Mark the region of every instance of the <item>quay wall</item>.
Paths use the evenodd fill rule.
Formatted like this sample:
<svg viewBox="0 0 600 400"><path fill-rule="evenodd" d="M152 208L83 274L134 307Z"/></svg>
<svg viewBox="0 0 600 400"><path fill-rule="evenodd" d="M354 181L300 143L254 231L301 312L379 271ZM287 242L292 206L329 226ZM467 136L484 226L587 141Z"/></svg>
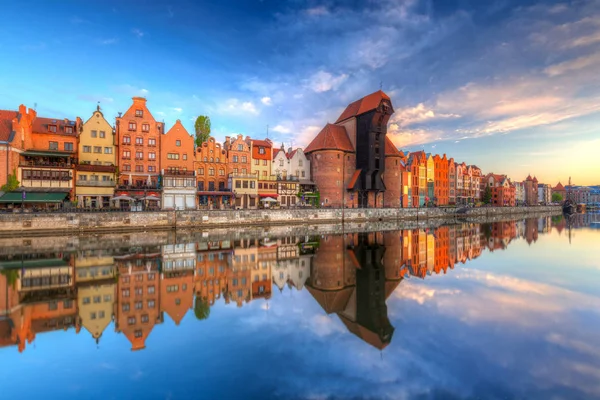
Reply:
<svg viewBox="0 0 600 400"><path fill-rule="evenodd" d="M118 232L183 229L232 228L264 227L302 225L317 229L320 224L362 224L368 222L381 222L396 223L406 221L452 220L476 222L507 217L525 216L540 213L561 213L560 206L539 206L537 207L498 207L470 208L461 210L440 208L400 209L389 208L377 209L297 209L263 210L230 210L133 212L85 213L26 213L0 214L0 237L11 237L18 236Z"/></svg>

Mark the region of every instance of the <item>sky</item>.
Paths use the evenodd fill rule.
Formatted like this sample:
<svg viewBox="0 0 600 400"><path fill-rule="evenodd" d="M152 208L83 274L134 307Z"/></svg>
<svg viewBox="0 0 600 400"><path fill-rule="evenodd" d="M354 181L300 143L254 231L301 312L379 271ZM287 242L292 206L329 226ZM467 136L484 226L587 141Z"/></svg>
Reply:
<svg viewBox="0 0 600 400"><path fill-rule="evenodd" d="M55 2L32 0L25 11L19 2L5 2L0 27L0 109L16 109L20 103L37 109L39 116L88 119L99 102L109 122L131 105L131 96L145 96L153 116L170 126L179 118L191 134L196 115L209 115L214 136L221 141L228 135L242 134L257 138L267 137L288 147L306 146L328 122L334 122L347 104L381 88L391 97L395 111L387 131L398 148L444 154L480 167L486 172L505 173L516 181L535 174L542 183L566 183L571 175L574 184L600 184L600 43L600 1L469 0L263 1L118 1L88 2L79 0Z"/></svg>

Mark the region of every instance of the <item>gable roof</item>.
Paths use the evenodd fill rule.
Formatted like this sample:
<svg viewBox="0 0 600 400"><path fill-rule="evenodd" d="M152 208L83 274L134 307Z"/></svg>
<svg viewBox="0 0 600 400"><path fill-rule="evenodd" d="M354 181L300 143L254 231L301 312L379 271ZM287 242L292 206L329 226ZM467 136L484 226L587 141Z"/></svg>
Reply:
<svg viewBox="0 0 600 400"><path fill-rule="evenodd" d="M48 125L56 125L57 129L56 133L76 136L76 121L67 120L61 119L56 119L40 117L36 117L33 121L32 128L32 132L37 133L48 133ZM72 133L66 133L65 127L72 127Z"/></svg>
<svg viewBox="0 0 600 400"><path fill-rule="evenodd" d="M14 111L4 110L0 110L0 141L11 141L12 123L13 119L18 117L18 112Z"/></svg>
<svg viewBox="0 0 600 400"><path fill-rule="evenodd" d="M349 152L354 152L354 149L349 139L346 131L344 127L328 123L306 148L304 151L305 154L319 150L337 150Z"/></svg>
<svg viewBox="0 0 600 400"><path fill-rule="evenodd" d="M553 189L555 191L566 191L565 187L559 182Z"/></svg>
<svg viewBox="0 0 600 400"><path fill-rule="evenodd" d="M348 105L344 111L337 120L336 123L338 123L347 119L360 115L377 108L383 99L390 100L389 96L380 90L370 94Z"/></svg>
<svg viewBox="0 0 600 400"><path fill-rule="evenodd" d="M403 156L392 142L386 134L385 141L385 156L396 156L401 157Z"/></svg>

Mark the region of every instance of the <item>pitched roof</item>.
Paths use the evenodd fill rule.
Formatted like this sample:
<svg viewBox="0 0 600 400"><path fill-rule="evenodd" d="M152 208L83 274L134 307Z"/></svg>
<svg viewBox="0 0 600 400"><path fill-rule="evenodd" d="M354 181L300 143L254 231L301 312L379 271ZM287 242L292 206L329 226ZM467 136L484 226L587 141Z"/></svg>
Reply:
<svg viewBox="0 0 600 400"><path fill-rule="evenodd" d="M272 147L272 143L271 142L267 140L251 139L250 140L253 146L262 146L271 148Z"/></svg>
<svg viewBox="0 0 600 400"><path fill-rule="evenodd" d="M326 291L318 289L309 285L306 285L307 290L325 311L328 314L342 312L346 307L354 289L354 286L348 286L336 291Z"/></svg>
<svg viewBox="0 0 600 400"><path fill-rule="evenodd" d="M535 183L539 182L538 181L536 177L534 175L533 182Z"/></svg>
<svg viewBox="0 0 600 400"><path fill-rule="evenodd" d="M296 150L293 150L287 154L287 158L290 159L292 159L296 152L297 152L297 148Z"/></svg>
<svg viewBox="0 0 600 400"><path fill-rule="evenodd" d="M361 169L356 169L349 183L348 188L349 189L351 190L355 188L354 187L361 173Z"/></svg>
<svg viewBox="0 0 600 400"><path fill-rule="evenodd" d="M76 135L76 121L67 120L61 119L56 119L40 117L36 117L33 122L32 131L38 133L44 133L48 132L48 125L57 125L57 133L71 135ZM73 128L71 134L65 133L65 126L69 126Z"/></svg>
<svg viewBox="0 0 600 400"><path fill-rule="evenodd" d="M553 189L553 190L558 191L564 191L566 190L564 186L559 182Z"/></svg>
<svg viewBox="0 0 600 400"><path fill-rule="evenodd" d="M284 152L285 155L285 151L280 149L275 149L273 151L273 156L272 154L273 161L275 159L280 151Z"/></svg>
<svg viewBox="0 0 600 400"><path fill-rule="evenodd" d="M354 152L354 149L349 139L345 128L341 126L331 124L327 124L323 129L304 150L305 154L319 150L338 150L350 152Z"/></svg>
<svg viewBox="0 0 600 400"><path fill-rule="evenodd" d="M340 122L353 117L360 115L377 108L383 99L390 100L389 96L383 92L384 91L379 90L360 99L348 105L344 111L337 120L336 123Z"/></svg>
<svg viewBox="0 0 600 400"><path fill-rule="evenodd" d="M18 116L18 113L15 111L4 110L0 110L0 141L8 141L10 137L12 130L12 120Z"/></svg>
<svg viewBox="0 0 600 400"><path fill-rule="evenodd" d="M396 156L401 157L403 156L392 142L386 134L385 141L385 155L388 156Z"/></svg>

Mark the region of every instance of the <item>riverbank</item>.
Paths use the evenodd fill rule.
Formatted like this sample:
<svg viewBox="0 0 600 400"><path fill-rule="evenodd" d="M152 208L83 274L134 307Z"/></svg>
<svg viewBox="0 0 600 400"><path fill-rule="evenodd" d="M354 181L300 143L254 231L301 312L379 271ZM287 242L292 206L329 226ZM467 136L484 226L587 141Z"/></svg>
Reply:
<svg viewBox="0 0 600 400"><path fill-rule="evenodd" d="M538 207L500 207L472 208L459 210L438 208L426 209L307 209L204 211L175 211L88 213L42 213L8 214L0 215L0 237L115 232L129 232L155 230L169 230L221 228L237 228L306 225L313 229L318 229L321 224L362 224L372 222L393 222L437 220L443 221L482 218L492 221L498 218L524 216L536 214L560 214L562 209L558 206L540 206Z"/></svg>

